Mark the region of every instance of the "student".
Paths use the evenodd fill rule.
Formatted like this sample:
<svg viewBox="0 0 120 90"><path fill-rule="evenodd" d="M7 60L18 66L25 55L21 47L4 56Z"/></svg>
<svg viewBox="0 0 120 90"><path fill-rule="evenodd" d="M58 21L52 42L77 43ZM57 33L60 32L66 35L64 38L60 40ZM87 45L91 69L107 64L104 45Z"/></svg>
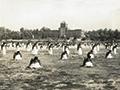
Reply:
<svg viewBox="0 0 120 90"><path fill-rule="evenodd" d="M86 58L84 58L83 65L82 66L90 67L94 67L93 66L92 60L88 57Z"/></svg>
<svg viewBox="0 0 120 90"><path fill-rule="evenodd" d="M67 51L63 51L65 52L62 52L61 57L60 59L65 60L63 59L68 59L68 55Z"/></svg>
<svg viewBox="0 0 120 90"><path fill-rule="evenodd" d="M81 43L79 43L77 47L78 55L82 55L82 50Z"/></svg>
<svg viewBox="0 0 120 90"><path fill-rule="evenodd" d="M22 55L20 51L18 51L14 53L13 58L15 60L22 60Z"/></svg>
<svg viewBox="0 0 120 90"><path fill-rule="evenodd" d="M110 50L106 53L105 58L113 58L112 53L112 51Z"/></svg>
<svg viewBox="0 0 120 90"><path fill-rule="evenodd" d="M31 59L29 64L28 68L35 69L42 68L41 62L40 61L36 55L35 57Z"/></svg>

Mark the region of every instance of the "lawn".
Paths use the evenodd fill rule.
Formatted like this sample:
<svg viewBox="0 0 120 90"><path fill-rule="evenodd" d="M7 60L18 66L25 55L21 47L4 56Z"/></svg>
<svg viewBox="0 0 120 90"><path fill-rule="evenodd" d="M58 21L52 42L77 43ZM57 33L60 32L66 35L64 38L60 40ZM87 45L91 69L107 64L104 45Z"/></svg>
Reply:
<svg viewBox="0 0 120 90"><path fill-rule="evenodd" d="M80 65L82 65L84 57L86 57L87 52L91 49L87 47L84 47L83 50L83 55L81 56L78 55L76 49L72 48L70 48L70 55L68 60L58 60L60 59L60 55L62 52L62 48L56 49L55 47L54 50L53 55L49 55L47 51L48 50L39 50L39 54L37 55L39 58L43 66L43 68L41 69L36 69L32 70L30 69L26 69L26 68L28 65L31 58L34 57L31 53L31 52L26 51L25 49L21 50L22 56L23 54L23 59L20 61L16 61L12 59L15 51L11 49L7 50L7 55L3 56L2 57L2 53L0 53L0 90L62 90L60 89L65 90L120 90L120 49L119 47L117 51L118 53L116 56L115 54L113 59L105 59L105 54L107 51L101 45L100 50L96 56L93 60L94 64L94 67L92 68L80 67Z"/></svg>

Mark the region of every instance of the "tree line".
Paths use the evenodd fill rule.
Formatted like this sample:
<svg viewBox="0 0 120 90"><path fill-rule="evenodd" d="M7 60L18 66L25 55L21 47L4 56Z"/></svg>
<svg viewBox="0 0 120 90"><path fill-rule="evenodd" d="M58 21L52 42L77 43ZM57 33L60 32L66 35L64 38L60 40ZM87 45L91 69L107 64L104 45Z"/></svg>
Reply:
<svg viewBox="0 0 120 90"><path fill-rule="evenodd" d="M114 30L105 28L106 29L102 29L90 31L86 32L86 36L91 40L98 41L98 40L101 41L106 41L119 40L120 38L120 31L118 29Z"/></svg>
<svg viewBox="0 0 120 90"><path fill-rule="evenodd" d="M60 34L59 30L52 30L49 28L43 27L40 29L32 29L34 30L30 29L26 29L22 27L19 31L14 31L7 29L3 27L0 27L0 40L5 39L44 39L49 38L56 39L60 38ZM81 31L81 29L75 29L74 31L72 30L68 30L66 37L67 35L67 38L72 37L80 37Z"/></svg>
<svg viewBox="0 0 120 90"><path fill-rule="evenodd" d="M50 28L42 27L41 29L37 29L31 30L33 29L28 29L20 28L20 30L18 31L13 31L9 29L3 28L5 27L0 27L0 40L7 39L41 39L50 38L57 39L55 38L60 38L59 35L59 30L51 30ZM99 40L100 41L116 40L119 40L120 38L120 31L118 29L114 30L105 28L106 29L101 29L97 30L89 31L84 32L85 36L84 38L87 39L97 41ZM80 38L81 36L81 32L84 30L80 29L76 29L74 30L69 30L69 33L67 35L68 39L70 37Z"/></svg>

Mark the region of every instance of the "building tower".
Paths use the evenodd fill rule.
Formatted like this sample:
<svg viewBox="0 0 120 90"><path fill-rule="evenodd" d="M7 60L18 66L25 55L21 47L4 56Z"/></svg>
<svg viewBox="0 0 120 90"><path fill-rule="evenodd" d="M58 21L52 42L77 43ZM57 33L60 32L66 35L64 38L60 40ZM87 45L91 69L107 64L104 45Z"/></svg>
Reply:
<svg viewBox="0 0 120 90"><path fill-rule="evenodd" d="M63 23L60 23L59 33L60 37L66 37L68 28L67 29L67 24L65 22L61 22Z"/></svg>

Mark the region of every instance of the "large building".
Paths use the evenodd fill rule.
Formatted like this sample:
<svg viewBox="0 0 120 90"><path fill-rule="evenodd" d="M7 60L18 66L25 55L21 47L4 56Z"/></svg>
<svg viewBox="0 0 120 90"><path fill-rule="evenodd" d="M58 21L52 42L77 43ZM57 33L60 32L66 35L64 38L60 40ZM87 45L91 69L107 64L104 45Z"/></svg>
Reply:
<svg viewBox="0 0 120 90"><path fill-rule="evenodd" d="M66 37L68 29L67 24L65 22L61 22L63 23L60 23L59 32L60 35L58 36L62 37Z"/></svg>

